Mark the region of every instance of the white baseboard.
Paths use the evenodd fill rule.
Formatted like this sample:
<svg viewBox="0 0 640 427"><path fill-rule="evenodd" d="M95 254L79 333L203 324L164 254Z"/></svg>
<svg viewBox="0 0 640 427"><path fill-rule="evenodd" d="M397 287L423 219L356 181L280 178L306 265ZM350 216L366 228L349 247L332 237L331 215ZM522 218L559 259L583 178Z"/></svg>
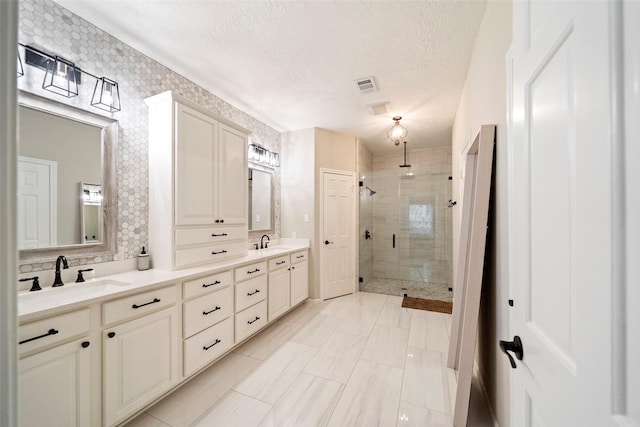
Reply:
<svg viewBox="0 0 640 427"><path fill-rule="evenodd" d="M477 363L476 364L474 360L473 374L477 381L481 391L485 405L491 418L494 427L500 427L497 421L494 410L492 406L486 389L485 384L479 370Z"/></svg>

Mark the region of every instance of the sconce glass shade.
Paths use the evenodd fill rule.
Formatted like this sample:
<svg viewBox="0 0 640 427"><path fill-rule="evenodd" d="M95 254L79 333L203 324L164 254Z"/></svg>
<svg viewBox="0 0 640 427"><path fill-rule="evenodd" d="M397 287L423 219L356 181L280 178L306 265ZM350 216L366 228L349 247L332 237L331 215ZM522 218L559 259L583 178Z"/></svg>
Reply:
<svg viewBox="0 0 640 427"><path fill-rule="evenodd" d="M101 77L96 82L91 102L91 105L97 108L110 112L121 111L118 83L105 77Z"/></svg>
<svg viewBox="0 0 640 427"><path fill-rule="evenodd" d="M17 77L20 77L24 75L24 71L23 67L22 62L19 51L18 50L17 57Z"/></svg>
<svg viewBox="0 0 640 427"><path fill-rule="evenodd" d="M55 59L48 61L45 75L42 87L44 89L66 97L73 97L78 95L78 86L76 78L76 73L80 70L77 70L73 62L69 61L55 55Z"/></svg>
<svg viewBox="0 0 640 427"><path fill-rule="evenodd" d="M271 151L263 147L259 146L255 144L249 144L248 149L248 161L262 165L273 168L280 166L280 161L279 154Z"/></svg>
<svg viewBox="0 0 640 427"><path fill-rule="evenodd" d="M398 116L393 117L394 123L389 129L387 133L388 138L397 146L406 138L408 134L408 130L399 123L402 117Z"/></svg>

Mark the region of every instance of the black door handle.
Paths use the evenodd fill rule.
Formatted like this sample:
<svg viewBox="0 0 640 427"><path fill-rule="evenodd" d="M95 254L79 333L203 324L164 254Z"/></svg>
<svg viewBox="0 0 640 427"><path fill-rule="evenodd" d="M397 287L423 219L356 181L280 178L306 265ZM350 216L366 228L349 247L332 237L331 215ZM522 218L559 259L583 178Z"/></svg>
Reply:
<svg viewBox="0 0 640 427"><path fill-rule="evenodd" d="M326 240L324 242L325 245L333 244L333 242Z"/></svg>
<svg viewBox="0 0 640 427"><path fill-rule="evenodd" d="M515 361L512 356L509 352L513 352L518 360L523 360L523 349L522 342L519 336L515 335L513 341L506 341L500 340L499 343L500 348L508 357L512 368L515 369L517 366Z"/></svg>
<svg viewBox="0 0 640 427"><path fill-rule="evenodd" d="M397 235L393 234L392 239L392 247L395 248L396 246L396 236Z"/></svg>

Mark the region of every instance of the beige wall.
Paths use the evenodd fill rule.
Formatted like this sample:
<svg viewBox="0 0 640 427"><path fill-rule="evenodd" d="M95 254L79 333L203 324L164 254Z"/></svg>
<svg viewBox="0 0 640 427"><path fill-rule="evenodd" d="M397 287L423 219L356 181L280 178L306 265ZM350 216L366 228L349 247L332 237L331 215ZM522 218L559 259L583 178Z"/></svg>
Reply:
<svg viewBox="0 0 640 427"><path fill-rule="evenodd" d="M310 298L320 298L319 261L319 238L320 226L319 221L320 191L320 169L324 168L356 172L356 138L322 129L313 128L303 130L287 132L282 135L281 183L282 189L281 233L283 237L289 238L293 236L310 239L311 248L310 255ZM310 219L305 223L305 215Z"/></svg>
<svg viewBox="0 0 640 427"><path fill-rule="evenodd" d="M512 40L511 1L489 1L484 19L478 34L466 81L455 118L453 129L453 200L460 200L461 155L465 147L478 131L481 124L497 124L495 168L491 213L487 243L487 258L485 266L476 359L497 421L502 426L509 426L509 383L510 369L507 359L498 351L498 340L508 338L508 279L507 216L507 154L506 55ZM454 266L457 261L461 203L458 203L454 216Z"/></svg>

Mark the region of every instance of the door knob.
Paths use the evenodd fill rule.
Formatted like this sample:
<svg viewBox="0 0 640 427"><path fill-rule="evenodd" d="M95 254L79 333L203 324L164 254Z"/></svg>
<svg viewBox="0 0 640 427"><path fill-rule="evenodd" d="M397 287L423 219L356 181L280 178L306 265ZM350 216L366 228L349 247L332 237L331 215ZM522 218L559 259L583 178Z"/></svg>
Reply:
<svg viewBox="0 0 640 427"><path fill-rule="evenodd" d="M519 336L515 335L513 341L506 341L500 340L499 343L500 348L508 357L512 368L515 369L517 366L515 361L512 356L509 352L513 352L518 360L523 360L523 349L522 342Z"/></svg>
<svg viewBox="0 0 640 427"><path fill-rule="evenodd" d="M332 244L334 243L327 240L325 240L324 243L326 245Z"/></svg>

